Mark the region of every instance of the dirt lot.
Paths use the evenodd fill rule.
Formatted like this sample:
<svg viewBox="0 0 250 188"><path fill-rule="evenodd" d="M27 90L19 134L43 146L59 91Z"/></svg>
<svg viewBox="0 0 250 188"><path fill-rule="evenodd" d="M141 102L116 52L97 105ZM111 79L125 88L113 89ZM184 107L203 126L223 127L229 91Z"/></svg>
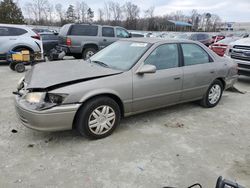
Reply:
<svg viewBox="0 0 250 188"><path fill-rule="evenodd" d="M116 187L146 187L150 188L167 186L167 185L183 187L199 181L206 188L211 188L215 186L216 178L220 175L239 182L247 187L250 187L250 98L250 78L242 77L236 85L237 89L249 92L245 94L233 92L225 92L219 105L212 109L205 109L194 103L189 103L147 113L124 119L114 134L107 138L95 141L91 141L79 136L76 132L69 131L65 132L49 133L37 132L24 127L17 120L13 104L13 97L11 93L15 88L17 82L22 75L9 70L8 66L0 66L0 85L1 89L0 98L0 129L0 187L50 187L79 187L96 188L103 187L107 188ZM13 130L18 131L13 134Z"/></svg>

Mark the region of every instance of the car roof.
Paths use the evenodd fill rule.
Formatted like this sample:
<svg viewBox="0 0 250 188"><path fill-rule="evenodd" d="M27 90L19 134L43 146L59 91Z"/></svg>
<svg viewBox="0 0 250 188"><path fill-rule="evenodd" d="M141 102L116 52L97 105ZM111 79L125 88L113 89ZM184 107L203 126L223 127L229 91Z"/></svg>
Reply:
<svg viewBox="0 0 250 188"><path fill-rule="evenodd" d="M154 44L157 43L182 43L180 42L185 43L197 43L197 42L190 40L181 39L181 40L174 39L170 39L158 38L149 37L147 38L135 38L123 39L121 40L136 42L141 42Z"/></svg>
<svg viewBox="0 0 250 188"><path fill-rule="evenodd" d="M0 24L0 26L7 27L12 27L21 28L28 29L26 28L30 29L27 25L23 25L11 24Z"/></svg>

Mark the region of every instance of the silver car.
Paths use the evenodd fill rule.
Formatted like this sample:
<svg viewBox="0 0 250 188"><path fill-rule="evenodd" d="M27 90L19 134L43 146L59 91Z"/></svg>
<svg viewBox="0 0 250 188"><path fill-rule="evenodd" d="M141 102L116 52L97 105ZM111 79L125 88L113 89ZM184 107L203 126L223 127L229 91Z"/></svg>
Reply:
<svg viewBox="0 0 250 188"><path fill-rule="evenodd" d="M111 134L117 126L121 118L143 112L189 101L200 101L200 104L205 107L213 107L217 105L221 98L223 90L227 89L233 85L237 79L237 66L231 62L218 56L213 52L201 43L190 41L165 40L153 38L134 38L126 39L114 43L96 54L86 61L75 61L77 60L59 62L41 63L34 66L19 83L18 90L13 94L16 94L16 106L17 112L22 123L26 126L35 130L48 131L52 131L67 130L75 128L83 135L96 139L105 137Z"/></svg>
<svg viewBox="0 0 250 188"><path fill-rule="evenodd" d="M0 53L7 53L10 51L15 51L28 50L31 52L43 52L42 46L42 42L40 40L40 36L36 33L26 26L22 25L4 24L0 24Z"/></svg>

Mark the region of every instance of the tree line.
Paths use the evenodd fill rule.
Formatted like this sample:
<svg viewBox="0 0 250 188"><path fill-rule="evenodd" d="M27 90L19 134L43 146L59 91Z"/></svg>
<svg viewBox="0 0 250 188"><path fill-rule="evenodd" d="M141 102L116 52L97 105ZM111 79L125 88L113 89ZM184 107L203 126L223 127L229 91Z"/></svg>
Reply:
<svg viewBox="0 0 250 188"><path fill-rule="evenodd" d="M47 0L30 0L21 8L11 0L4 0L0 2L0 23L25 23L35 25L42 25L61 26L68 23L93 23L111 25L117 25L122 26L128 29L135 30L163 31L168 29L168 20L181 21L191 23L193 31L217 31L220 26L221 20L218 15L209 13L200 13L196 10L192 10L188 15L180 11L173 12L162 16L155 16L155 7L152 6L145 10L143 10L137 5L132 2L127 2L123 4L113 1L104 2L103 6L94 12L92 8L84 1L79 1L66 7L59 3L54 5ZM24 11L25 18L23 15Z"/></svg>

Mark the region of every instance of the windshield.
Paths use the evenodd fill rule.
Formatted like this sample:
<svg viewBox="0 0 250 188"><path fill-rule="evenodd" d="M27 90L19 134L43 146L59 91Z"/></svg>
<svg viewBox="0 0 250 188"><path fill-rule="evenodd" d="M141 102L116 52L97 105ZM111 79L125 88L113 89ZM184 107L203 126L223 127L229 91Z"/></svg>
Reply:
<svg viewBox="0 0 250 188"><path fill-rule="evenodd" d="M90 58L91 62L98 62L107 67L124 71L129 70L139 59L146 51L150 46L150 45L151 44L142 42L126 41L118 41L105 48Z"/></svg>

